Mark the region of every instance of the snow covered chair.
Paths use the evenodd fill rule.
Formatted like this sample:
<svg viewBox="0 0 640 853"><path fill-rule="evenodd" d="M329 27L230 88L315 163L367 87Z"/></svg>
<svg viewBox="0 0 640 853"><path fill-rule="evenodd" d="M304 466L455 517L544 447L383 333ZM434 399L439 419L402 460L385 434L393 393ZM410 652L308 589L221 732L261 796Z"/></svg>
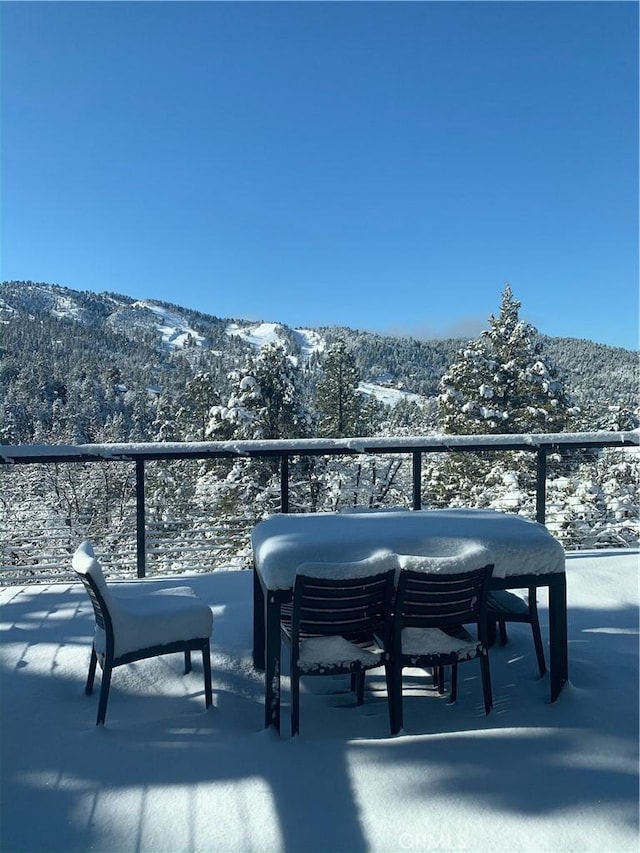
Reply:
<svg viewBox="0 0 640 853"><path fill-rule="evenodd" d="M302 564L296 574L290 620L286 616L281 623L282 638L290 647L291 725L292 736L299 733L299 689L301 676L351 674L357 705L363 704L365 671L385 665L389 692L391 671L388 643L391 627L391 614L395 577L398 564L396 555L385 553L361 561L335 564L324 563Z"/></svg>
<svg viewBox="0 0 640 853"><path fill-rule="evenodd" d="M476 659L480 660L485 712L489 713L493 704L488 653L486 611L487 584L493 570L493 563L486 563L488 553L481 548L474 553L473 548L456 560L455 554L442 557L402 557L394 608L392 640L392 733L397 734L403 726L402 667L432 668L442 693L444 667L451 666L451 701L455 703L457 696L457 668L459 663ZM472 623L476 624L477 638L472 638L463 626Z"/></svg>
<svg viewBox="0 0 640 853"><path fill-rule="evenodd" d="M112 670L124 664L170 653L183 652L185 656L185 673L191 672L191 651L201 651L203 660L205 701L207 709L212 703L210 652L210 641L213 619L210 607L195 596L190 586L119 596L112 593L105 582L101 567L89 542L85 541L76 549L71 565L82 581L92 603L95 617L95 628L88 675L85 692L88 696L92 693L97 662L103 668L96 725L104 724L105 720Z"/></svg>

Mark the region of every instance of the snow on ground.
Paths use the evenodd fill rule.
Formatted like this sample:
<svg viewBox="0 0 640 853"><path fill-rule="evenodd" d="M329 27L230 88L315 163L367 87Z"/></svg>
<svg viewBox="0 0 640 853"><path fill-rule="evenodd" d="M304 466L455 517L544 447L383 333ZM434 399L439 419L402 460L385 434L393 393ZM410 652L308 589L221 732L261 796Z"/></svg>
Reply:
<svg viewBox="0 0 640 853"><path fill-rule="evenodd" d="M155 315L158 324L156 328L160 334L165 345L175 349L184 347L190 338L199 346L203 345L205 338L188 326L180 315L159 306L149 301L137 301L133 306L148 310Z"/></svg>
<svg viewBox="0 0 640 853"><path fill-rule="evenodd" d="M325 342L319 333L314 330L306 329L294 329L293 333L301 348L303 356L308 357L315 352L322 352L325 348Z"/></svg>
<svg viewBox="0 0 640 853"><path fill-rule="evenodd" d="M228 324L226 331L227 335L240 337L248 343L258 348L274 343L282 344L282 338L279 331L281 327L276 323L269 323L266 322L257 324L241 326L235 323Z"/></svg>
<svg viewBox="0 0 640 853"><path fill-rule="evenodd" d="M282 325L277 323L263 322L262 323L241 325L234 323L229 323L226 329L227 334L239 337L258 349L273 343L283 345L286 339ZM324 351L324 342L320 334L313 330L307 329L293 329L292 332L301 349L302 357L308 357L314 352Z"/></svg>
<svg viewBox="0 0 640 853"><path fill-rule="evenodd" d="M427 398L421 395L386 386L368 382L361 382L358 387L358 390L365 395L372 396L386 405L393 407L403 400L412 401L422 405L427 402Z"/></svg>
<svg viewBox="0 0 640 853"><path fill-rule="evenodd" d="M58 294L54 294L54 303L55 307L51 307L50 311L52 315L58 318L64 318L66 317L77 320L82 320L86 312L77 306L73 300Z"/></svg>
<svg viewBox="0 0 640 853"><path fill-rule="evenodd" d="M183 676L180 654L120 667L114 672L106 727L96 727L97 695L83 695L94 619L87 596L79 583L0 589L3 638L0 648L2 687L0 850L7 851L223 851L246 853L253 851L468 851L638 851L638 553L633 551L573 552L567 557L570 681L556 703L548 702L548 676L539 680L530 630L527 625L511 625L509 645L491 650L494 710L484 717L477 661L460 666L458 703L452 705L432 690L420 670L405 670L405 732L393 738L389 734L384 678L377 671L368 677L364 706L356 707L345 678L314 678L302 683L300 736L290 739L286 706L281 737L263 727L263 676L253 671L251 660L251 572L220 571L187 579L213 609L212 659L215 707L205 712L201 668L195 657L193 673ZM142 591L186 583L182 577L142 580ZM546 637L548 613L541 600L541 619ZM289 701L286 677L283 700Z"/></svg>

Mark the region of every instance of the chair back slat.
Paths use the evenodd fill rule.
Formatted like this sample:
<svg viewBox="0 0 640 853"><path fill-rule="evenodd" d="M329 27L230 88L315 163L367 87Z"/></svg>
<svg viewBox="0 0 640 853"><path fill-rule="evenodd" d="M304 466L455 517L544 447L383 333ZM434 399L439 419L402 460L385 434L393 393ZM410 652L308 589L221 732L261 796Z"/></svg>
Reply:
<svg viewBox="0 0 640 853"><path fill-rule="evenodd" d="M106 610L104 600L88 575L80 575L80 578L91 601L93 608L96 622L99 627L105 630L105 619L104 614Z"/></svg>
<svg viewBox="0 0 640 853"><path fill-rule="evenodd" d="M494 565L488 565L479 569L455 574L430 574L404 569L400 573L396 602L397 617L404 627L435 627L445 624L461 624L478 621L481 609L486 599L486 584Z"/></svg>
<svg viewBox="0 0 640 853"><path fill-rule="evenodd" d="M301 575L297 576L294 591L292 632L303 637L340 635L353 642L372 636L376 632L383 632L389 629L393 590L394 570L364 578L330 580Z"/></svg>

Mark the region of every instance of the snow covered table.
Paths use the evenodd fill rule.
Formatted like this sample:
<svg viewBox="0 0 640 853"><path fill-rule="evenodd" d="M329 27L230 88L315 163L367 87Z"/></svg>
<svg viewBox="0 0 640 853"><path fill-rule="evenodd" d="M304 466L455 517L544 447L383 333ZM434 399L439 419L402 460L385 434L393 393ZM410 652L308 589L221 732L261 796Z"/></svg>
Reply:
<svg viewBox="0 0 640 853"><path fill-rule="evenodd" d="M568 677L566 589L564 550L543 525L520 517L487 510L465 509L411 511L397 510L352 511L341 513L285 514L272 516L256 525L252 533L254 564L254 667L265 670L265 725L280 726L280 605L291 600L296 571L301 564L309 562L345 563L366 559L381 551L390 551L400 555L437 556L480 544L488 549L494 564L491 589L549 587L550 701L556 699Z"/></svg>

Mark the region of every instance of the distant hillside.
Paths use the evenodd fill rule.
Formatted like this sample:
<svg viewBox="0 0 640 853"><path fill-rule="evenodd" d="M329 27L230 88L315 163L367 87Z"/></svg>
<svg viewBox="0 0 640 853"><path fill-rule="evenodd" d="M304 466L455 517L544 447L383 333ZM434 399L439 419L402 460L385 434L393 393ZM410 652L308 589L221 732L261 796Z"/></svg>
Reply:
<svg viewBox="0 0 640 853"><path fill-rule="evenodd" d="M337 327L291 329L284 324L251 322L238 318L221 318L155 300L136 300L120 294L81 292L56 285L28 282L5 282L0 285L1 358L0 363L0 391L4 399L5 418L20 441L51 440L60 426L55 419L64 415L66 436L70 430L78 437L95 434L90 425L122 420L122 436L135 435L135 417L141 439L153 414L148 407L148 396L178 400L195 373L205 371L214 378L221 400L228 391L228 373L242 363L246 355L270 341L279 341L289 354L307 367L311 384L326 345L343 336L355 354L363 378L362 391L389 405L435 397L439 381L461 345L461 340L422 341L385 336ZM544 337L542 345L564 375L566 387L583 410L584 428L607 428L608 407L637 408L638 353L582 340ZM69 425L71 414L79 423Z"/></svg>

